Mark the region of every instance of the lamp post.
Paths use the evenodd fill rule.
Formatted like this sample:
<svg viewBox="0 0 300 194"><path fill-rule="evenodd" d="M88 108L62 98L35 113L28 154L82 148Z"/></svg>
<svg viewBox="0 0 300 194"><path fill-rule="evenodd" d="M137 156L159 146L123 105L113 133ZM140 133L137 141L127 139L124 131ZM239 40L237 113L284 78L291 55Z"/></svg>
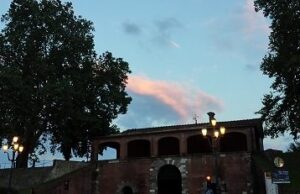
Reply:
<svg viewBox="0 0 300 194"><path fill-rule="evenodd" d="M11 166L9 174L8 187L8 192L6 193L10 194L11 192L12 173L12 169L15 168L15 164L17 156L20 153L24 150L24 146L18 143L19 141L19 137L15 136L12 138L11 145L5 144L2 146L3 152L7 154L8 159L11 163ZM13 151L12 152L12 157L10 157L9 150Z"/></svg>
<svg viewBox="0 0 300 194"><path fill-rule="evenodd" d="M209 129L211 129L213 134L213 139L212 137L211 142L209 138L208 141L209 143L212 149L212 150L214 157L214 172L215 178L216 192L217 194L220 193L219 176L218 156L219 155L220 141L221 137L225 134L226 130L226 128L222 126L218 127L217 126L217 121L214 116L215 116L215 113L211 112L208 112L209 120L209 125L210 123ZM200 130L202 134L205 138L207 136L208 130L207 128L204 128Z"/></svg>

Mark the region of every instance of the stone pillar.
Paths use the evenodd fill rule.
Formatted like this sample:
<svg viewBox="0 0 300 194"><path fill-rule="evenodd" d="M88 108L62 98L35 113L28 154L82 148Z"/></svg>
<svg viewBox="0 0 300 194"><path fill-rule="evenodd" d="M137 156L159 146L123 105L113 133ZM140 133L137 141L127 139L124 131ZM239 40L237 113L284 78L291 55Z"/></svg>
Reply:
<svg viewBox="0 0 300 194"><path fill-rule="evenodd" d="M127 157L127 142L124 140L123 139L120 143L120 146L119 153L120 151L119 155L119 159L122 160L126 159Z"/></svg>
<svg viewBox="0 0 300 194"><path fill-rule="evenodd" d="M185 135L182 133L180 136L180 140L179 138L180 144L180 155L182 156L187 154L187 143Z"/></svg>
<svg viewBox="0 0 300 194"><path fill-rule="evenodd" d="M252 152L253 150L251 149L253 149L252 145L256 143L255 142L254 140L253 142L252 135L250 128L249 131L243 134L247 135L246 136L247 142L247 150L248 152Z"/></svg>
<svg viewBox="0 0 300 194"><path fill-rule="evenodd" d="M258 140L256 139L255 134L255 130L256 129L252 128L248 131L252 132L250 133L251 137L251 146L252 144L251 149L250 151L248 147L248 151L252 152L255 151L256 151L260 148L257 148L257 144L256 144Z"/></svg>
<svg viewBox="0 0 300 194"><path fill-rule="evenodd" d="M91 153L91 161L97 161L98 159L98 155L99 151L98 144L97 142L93 142L92 145L91 150L92 148Z"/></svg>
<svg viewBox="0 0 300 194"><path fill-rule="evenodd" d="M151 153L151 157L157 157L158 155L158 141L157 137L153 137L155 138L152 138L151 143L152 144L151 147L152 148Z"/></svg>
<svg viewBox="0 0 300 194"><path fill-rule="evenodd" d="M92 170L91 175L91 194L99 194L99 182L100 172L100 168L97 163L95 165L91 166L91 172Z"/></svg>

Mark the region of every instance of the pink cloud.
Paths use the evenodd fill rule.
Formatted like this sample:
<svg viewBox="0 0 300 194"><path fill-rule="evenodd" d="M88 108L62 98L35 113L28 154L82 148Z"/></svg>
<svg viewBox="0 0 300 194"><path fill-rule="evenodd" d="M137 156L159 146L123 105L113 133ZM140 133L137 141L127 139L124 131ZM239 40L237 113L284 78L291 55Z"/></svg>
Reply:
<svg viewBox="0 0 300 194"><path fill-rule="evenodd" d="M262 32L268 34L270 33L270 30L269 25L266 18L265 18L261 12L256 12L254 8L254 0L246 0L245 3L243 13L243 18L246 23L244 30L246 33L246 34L250 36L252 34L256 32Z"/></svg>
<svg viewBox="0 0 300 194"><path fill-rule="evenodd" d="M172 82L163 81L157 80L152 80L148 78L141 76L129 76L128 83L127 87L129 91L135 93L139 95L143 95L152 97L172 109L185 121L192 118L193 114L197 114L199 116L208 111L222 110L223 102L217 98L211 95L204 93L203 91Z"/></svg>

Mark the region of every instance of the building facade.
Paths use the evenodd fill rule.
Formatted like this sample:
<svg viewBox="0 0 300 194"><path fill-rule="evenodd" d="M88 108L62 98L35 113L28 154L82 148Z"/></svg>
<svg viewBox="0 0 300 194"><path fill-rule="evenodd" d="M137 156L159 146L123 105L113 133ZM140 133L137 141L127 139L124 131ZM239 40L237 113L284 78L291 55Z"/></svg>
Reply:
<svg viewBox="0 0 300 194"><path fill-rule="evenodd" d="M222 193L238 194L255 193L255 184L253 179L252 164L252 154L258 152L263 151L263 143L262 122L258 119L250 119L248 120L230 121L218 123L218 126L223 126L227 129L225 134L217 139L213 136L213 130L208 123L170 126L151 128L136 129L128 130L119 134L96 138L93 142L93 153L92 158L96 166L96 171L94 189L94 193L105 194L199 194L204 193L208 186L213 185L215 190L217 181L217 192ZM116 157L114 160L98 161L99 157L107 146L116 150ZM201 128L207 128L208 133L205 137L201 133Z"/></svg>

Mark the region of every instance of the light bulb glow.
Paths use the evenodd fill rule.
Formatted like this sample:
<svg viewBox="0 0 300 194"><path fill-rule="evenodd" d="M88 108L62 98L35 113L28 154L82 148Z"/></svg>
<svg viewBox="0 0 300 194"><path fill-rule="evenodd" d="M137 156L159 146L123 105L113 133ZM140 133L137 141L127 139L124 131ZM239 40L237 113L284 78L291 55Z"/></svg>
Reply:
<svg viewBox="0 0 300 194"><path fill-rule="evenodd" d="M204 127L201 131L203 136L206 136L207 134L207 129L205 128Z"/></svg>
<svg viewBox="0 0 300 194"><path fill-rule="evenodd" d="M18 143L15 143L13 146L14 151L18 151L19 145Z"/></svg>
<svg viewBox="0 0 300 194"><path fill-rule="evenodd" d="M19 138L18 136L14 136L12 140L13 144L17 142L18 142Z"/></svg>
<svg viewBox="0 0 300 194"><path fill-rule="evenodd" d="M21 144L18 149L18 150L20 153L23 152L24 148L23 144L22 146Z"/></svg>
<svg viewBox="0 0 300 194"><path fill-rule="evenodd" d="M214 135L217 139L219 136L219 131L214 131Z"/></svg>
<svg viewBox="0 0 300 194"><path fill-rule="evenodd" d="M8 145L3 145L2 148L5 153L8 151Z"/></svg>
<svg viewBox="0 0 300 194"><path fill-rule="evenodd" d="M217 122L217 120L215 119L211 119L211 124L214 128L216 126Z"/></svg>
<svg viewBox="0 0 300 194"><path fill-rule="evenodd" d="M222 126L221 125L220 130L221 135L224 135L226 131L226 128Z"/></svg>

